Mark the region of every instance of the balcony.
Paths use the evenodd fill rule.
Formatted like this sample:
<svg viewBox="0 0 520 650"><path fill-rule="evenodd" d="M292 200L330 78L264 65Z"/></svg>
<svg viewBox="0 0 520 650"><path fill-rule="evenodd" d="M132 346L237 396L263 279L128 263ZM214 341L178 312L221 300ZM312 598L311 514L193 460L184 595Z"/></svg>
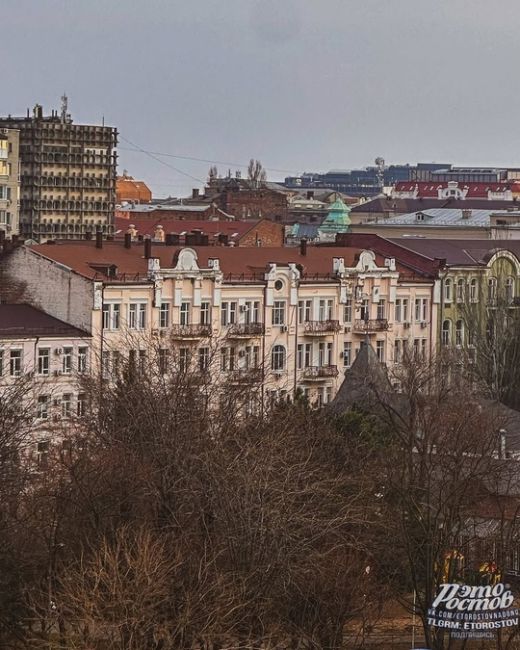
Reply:
<svg viewBox="0 0 520 650"><path fill-rule="evenodd" d="M230 371L228 375L229 382L233 384L256 384L262 382L262 368L244 368Z"/></svg>
<svg viewBox="0 0 520 650"><path fill-rule="evenodd" d="M171 339L194 340L211 337L212 333L211 325L203 324L191 324L187 325L172 325L171 330Z"/></svg>
<svg viewBox="0 0 520 650"><path fill-rule="evenodd" d="M353 329L354 333L361 334L372 334L389 330L389 324L387 319L381 319L357 319L353 325Z"/></svg>
<svg viewBox="0 0 520 650"><path fill-rule="evenodd" d="M340 325L338 320L320 320L316 321L308 321L304 322L304 331L305 335L310 336L323 336L327 335L332 334L340 330Z"/></svg>
<svg viewBox="0 0 520 650"><path fill-rule="evenodd" d="M261 323L242 323L240 324L236 324L230 325L227 334L228 338L237 339L246 339L264 335L264 325Z"/></svg>
<svg viewBox="0 0 520 650"><path fill-rule="evenodd" d="M319 381L337 377L339 373L336 365L324 365L320 366L309 366L303 369L303 376L304 380L313 381Z"/></svg>

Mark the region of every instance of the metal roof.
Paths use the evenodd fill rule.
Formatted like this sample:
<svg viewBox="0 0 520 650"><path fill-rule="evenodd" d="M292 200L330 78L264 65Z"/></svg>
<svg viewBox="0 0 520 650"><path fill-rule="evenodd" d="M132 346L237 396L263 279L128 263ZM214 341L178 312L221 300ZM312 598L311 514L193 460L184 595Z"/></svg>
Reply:
<svg viewBox="0 0 520 650"><path fill-rule="evenodd" d="M377 226L411 225L432 227L430 226L484 227L489 227L491 222L490 215L518 216L518 220L520 225L520 211L510 211L498 212L495 210L483 210L467 209L469 210L442 208L437 208L418 211L388 218L383 222L379 222ZM470 213L468 216L463 216L463 212ZM422 218L417 215L423 215Z"/></svg>

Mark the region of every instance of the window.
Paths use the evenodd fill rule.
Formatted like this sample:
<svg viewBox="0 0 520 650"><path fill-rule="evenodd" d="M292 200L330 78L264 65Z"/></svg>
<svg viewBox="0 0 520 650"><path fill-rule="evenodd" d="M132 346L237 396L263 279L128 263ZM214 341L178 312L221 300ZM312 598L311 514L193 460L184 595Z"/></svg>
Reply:
<svg viewBox="0 0 520 650"><path fill-rule="evenodd" d="M21 375L22 371L22 350L10 350L10 376L16 377Z"/></svg>
<svg viewBox="0 0 520 650"><path fill-rule="evenodd" d="M235 370L235 365L236 351L235 347L222 347L221 350L221 371Z"/></svg>
<svg viewBox="0 0 520 650"><path fill-rule="evenodd" d="M444 320L442 326L441 338L443 346L449 345L451 336L451 321L449 320Z"/></svg>
<svg viewBox="0 0 520 650"><path fill-rule="evenodd" d="M118 351L113 351L112 354L112 366L111 370L112 374L112 377L116 379L119 377L121 369L121 353Z"/></svg>
<svg viewBox="0 0 520 650"><path fill-rule="evenodd" d="M221 303L221 325L225 326L233 324L236 322L236 315L237 305L236 301L225 301Z"/></svg>
<svg viewBox="0 0 520 650"><path fill-rule="evenodd" d="M180 308L180 324L181 326L185 326L189 325L190 321L190 303L186 302L182 302Z"/></svg>
<svg viewBox="0 0 520 650"><path fill-rule="evenodd" d="M470 283L470 301L473 303L478 302L478 290L477 279L473 278Z"/></svg>
<svg viewBox="0 0 520 650"><path fill-rule="evenodd" d="M515 296L514 295L514 279L511 277L507 277L505 283L505 297L507 304L511 304L513 301Z"/></svg>
<svg viewBox="0 0 520 650"><path fill-rule="evenodd" d="M62 370L63 374L72 374L73 350L72 346L63 348L62 363Z"/></svg>
<svg viewBox="0 0 520 650"><path fill-rule="evenodd" d="M120 309L121 305L116 303L108 303L103 305L103 328L109 330L118 330L120 327Z"/></svg>
<svg viewBox="0 0 520 650"><path fill-rule="evenodd" d="M496 304L497 290L497 279L493 277L492 277L488 279L488 303L492 304Z"/></svg>
<svg viewBox="0 0 520 650"><path fill-rule="evenodd" d="M401 362L402 358L403 345L402 344L403 342L399 339L395 339L394 342L394 363L398 364L399 363Z"/></svg>
<svg viewBox="0 0 520 650"><path fill-rule="evenodd" d="M312 320L312 299L307 299L305 300L300 300L298 303L298 319L300 323L308 322Z"/></svg>
<svg viewBox="0 0 520 650"><path fill-rule="evenodd" d="M285 369L286 361L286 351L284 346L280 345L274 345L271 356L271 367L273 371L282 371Z"/></svg>
<svg viewBox="0 0 520 650"><path fill-rule="evenodd" d="M179 350L179 371L182 373L187 372L189 368L190 358L190 352L189 348L185 347L181 347Z"/></svg>
<svg viewBox="0 0 520 650"><path fill-rule="evenodd" d="M72 395L69 393L63 395L61 401L61 407L62 417L67 418L71 417L72 403Z"/></svg>
<svg viewBox="0 0 520 650"><path fill-rule="evenodd" d="M199 365L199 371L206 371L209 369L210 359L210 347L203 347L199 349L199 355L198 359Z"/></svg>
<svg viewBox="0 0 520 650"><path fill-rule="evenodd" d="M369 311L370 313L370 308L368 299L364 299L360 308L360 316L361 320L369 320L370 316Z"/></svg>
<svg viewBox="0 0 520 650"><path fill-rule="evenodd" d="M465 280L461 278L459 278L457 282L456 291L456 302L460 304L464 302L465 296Z"/></svg>
<svg viewBox="0 0 520 650"><path fill-rule="evenodd" d="M40 395L37 400L37 419L48 419L48 413L49 397L46 395Z"/></svg>
<svg viewBox="0 0 520 650"><path fill-rule="evenodd" d="M110 373L110 351L105 350L102 352L101 359L101 365L102 377L106 379L107 378L109 377Z"/></svg>
<svg viewBox="0 0 520 650"><path fill-rule="evenodd" d="M128 310L128 325L129 329L134 329L141 330L145 328L146 324L146 303L130 303Z"/></svg>
<svg viewBox="0 0 520 650"><path fill-rule="evenodd" d="M167 374L168 370L169 360L169 350L161 347L158 351L158 356L159 374L163 375Z"/></svg>
<svg viewBox="0 0 520 650"><path fill-rule="evenodd" d="M396 322L408 322L408 308L409 302L407 298L397 298L395 304L395 318Z"/></svg>
<svg viewBox="0 0 520 650"><path fill-rule="evenodd" d="M146 371L146 351L144 350L139 350L138 356L139 364L139 372L143 375Z"/></svg>
<svg viewBox="0 0 520 650"><path fill-rule="evenodd" d="M205 325L211 325L211 307L209 301L202 301L200 309L200 324Z"/></svg>
<svg viewBox="0 0 520 650"><path fill-rule="evenodd" d="M87 372L88 366L88 347L78 347L78 372L83 373Z"/></svg>
<svg viewBox="0 0 520 650"><path fill-rule="evenodd" d="M87 399L86 394L80 393L77 398L77 417L81 417L86 415L86 407Z"/></svg>
<svg viewBox="0 0 520 650"><path fill-rule="evenodd" d="M37 371L39 375L49 375L50 367L50 348L39 348L38 351L37 367Z"/></svg>
<svg viewBox="0 0 520 650"><path fill-rule="evenodd" d="M344 367L350 367L352 362L352 346L351 342L344 342L343 347L343 363Z"/></svg>
<svg viewBox="0 0 520 650"><path fill-rule="evenodd" d="M306 368L312 365L312 343L307 343L305 344L298 344L297 353L297 365L298 369Z"/></svg>
<svg viewBox="0 0 520 650"><path fill-rule="evenodd" d="M383 320L385 319L386 309L386 304L384 299L380 299L377 304L377 319L379 320Z"/></svg>
<svg viewBox="0 0 520 650"><path fill-rule="evenodd" d="M378 359L381 363L383 363L385 359L385 343L383 340L379 340L377 341L376 342L376 355Z"/></svg>
<svg viewBox="0 0 520 650"><path fill-rule="evenodd" d="M347 298L347 299L344 306L344 322L349 323L353 322L352 321L352 300L351 298Z"/></svg>
<svg viewBox="0 0 520 650"><path fill-rule="evenodd" d="M428 299L424 298L415 298L415 322L426 322L427 318Z"/></svg>
<svg viewBox="0 0 520 650"><path fill-rule="evenodd" d="M324 321L331 320L333 316L333 299L320 299L319 304L319 320Z"/></svg>
<svg viewBox="0 0 520 650"><path fill-rule="evenodd" d="M450 303L452 299L452 281L450 278L446 278L444 282L444 300L446 303Z"/></svg>
<svg viewBox="0 0 520 650"><path fill-rule="evenodd" d="M318 349L318 364L321 368L321 366L328 366L332 365L332 342L320 342Z"/></svg>
<svg viewBox="0 0 520 650"><path fill-rule="evenodd" d="M455 342L458 347L461 347L464 343L464 324L462 320L457 320L456 324L455 337Z"/></svg>
<svg viewBox="0 0 520 650"><path fill-rule="evenodd" d="M274 301L272 311L272 325L285 325L285 301Z"/></svg>
<svg viewBox="0 0 520 650"><path fill-rule="evenodd" d="M159 328L168 328L170 324L170 304L168 303L162 302L160 307L159 316Z"/></svg>
<svg viewBox="0 0 520 650"><path fill-rule="evenodd" d="M0 377L2 377L4 372L4 351L2 350L0 350Z"/></svg>
<svg viewBox="0 0 520 650"><path fill-rule="evenodd" d="M260 360L260 346L256 345L257 346L246 346L245 353L245 368L258 368Z"/></svg>
<svg viewBox="0 0 520 650"><path fill-rule="evenodd" d="M37 443L37 464L40 469L46 469L48 465L49 447L49 441L41 441Z"/></svg>
<svg viewBox="0 0 520 650"><path fill-rule="evenodd" d="M244 305L244 322L247 324L254 324L259 323L259 317L260 305L259 301L247 301Z"/></svg>

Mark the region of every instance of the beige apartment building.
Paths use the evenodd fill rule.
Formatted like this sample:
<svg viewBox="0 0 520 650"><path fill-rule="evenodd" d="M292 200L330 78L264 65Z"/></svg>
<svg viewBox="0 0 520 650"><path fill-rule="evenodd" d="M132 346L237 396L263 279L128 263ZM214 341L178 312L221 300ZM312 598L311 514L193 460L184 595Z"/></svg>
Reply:
<svg viewBox="0 0 520 650"><path fill-rule="evenodd" d="M67 99L63 97L61 114L53 110L50 116L44 116L42 107L37 104L31 116L28 109L26 117L0 117L0 127L19 130L21 188L20 207L20 234L26 240L44 241L48 239L80 239L87 233L100 229L106 234L112 234L115 208L117 129L108 126L74 124L71 117L67 112Z"/></svg>
<svg viewBox="0 0 520 650"><path fill-rule="evenodd" d="M19 164L19 131L15 129L0 128L0 233L3 233L0 237L10 238L14 235L18 235L19 231L19 189L20 185Z"/></svg>
<svg viewBox="0 0 520 650"><path fill-rule="evenodd" d="M19 248L9 259L8 270L26 284L29 297L49 313L93 334L93 358L100 360L107 380L123 359L134 356L144 368L151 362L153 350L162 360L159 364L164 372L197 371L216 385L222 382L255 388L263 405L269 398L305 394L314 403L330 402L342 382L344 370L350 366L364 341L370 341L380 361L390 367L400 362L406 345L428 357L434 347L437 307L435 282L368 250L343 247L258 248L210 247L179 247L153 243L148 238L143 244L104 242L99 236L95 242L67 242Z"/></svg>

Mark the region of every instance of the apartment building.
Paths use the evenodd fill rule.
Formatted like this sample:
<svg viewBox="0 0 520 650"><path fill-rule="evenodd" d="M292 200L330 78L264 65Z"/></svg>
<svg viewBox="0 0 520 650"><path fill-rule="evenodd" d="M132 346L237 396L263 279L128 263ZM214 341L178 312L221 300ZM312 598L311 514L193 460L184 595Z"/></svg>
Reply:
<svg viewBox="0 0 520 650"><path fill-rule="evenodd" d="M19 233L19 188L20 184L19 167L19 133L16 129L0 128L0 233L0 237L9 238Z"/></svg>
<svg viewBox="0 0 520 650"><path fill-rule="evenodd" d="M50 116L44 116L42 106L36 105L31 116L28 109L26 117L0 117L0 128L17 129L19 133L20 172L21 176L20 219L20 232L23 238L39 241L50 239L81 239L86 232L100 229L107 234L112 234L115 206L117 129L108 126L74 124L67 110L67 99L63 97L61 114L53 110Z"/></svg>
<svg viewBox="0 0 520 650"><path fill-rule="evenodd" d="M27 304L0 304L0 392L9 402L18 404L20 416L29 423L34 443L34 450L41 465L47 454L50 442L59 438L64 425L75 417L83 415L87 406L87 397L82 388L81 378L90 372L92 356L90 335Z"/></svg>
<svg viewBox="0 0 520 650"><path fill-rule="evenodd" d="M26 284L28 295L50 313L92 334L94 358L101 360L107 377L112 364L131 354L146 365L147 349L154 348L158 354L172 359L171 371L182 371L196 366L201 373L210 373L211 379L258 387L263 403L270 396L306 394L312 402L330 402L341 383L344 370L350 366L365 339L371 342L382 364L398 364L407 344L426 356L432 353L435 338L431 326L437 319L433 280L426 274L411 271L390 258L357 248L333 247L268 248L182 247L154 244L149 238L139 244L103 241L100 235L96 241L48 244L18 249L9 257L8 270Z"/></svg>

